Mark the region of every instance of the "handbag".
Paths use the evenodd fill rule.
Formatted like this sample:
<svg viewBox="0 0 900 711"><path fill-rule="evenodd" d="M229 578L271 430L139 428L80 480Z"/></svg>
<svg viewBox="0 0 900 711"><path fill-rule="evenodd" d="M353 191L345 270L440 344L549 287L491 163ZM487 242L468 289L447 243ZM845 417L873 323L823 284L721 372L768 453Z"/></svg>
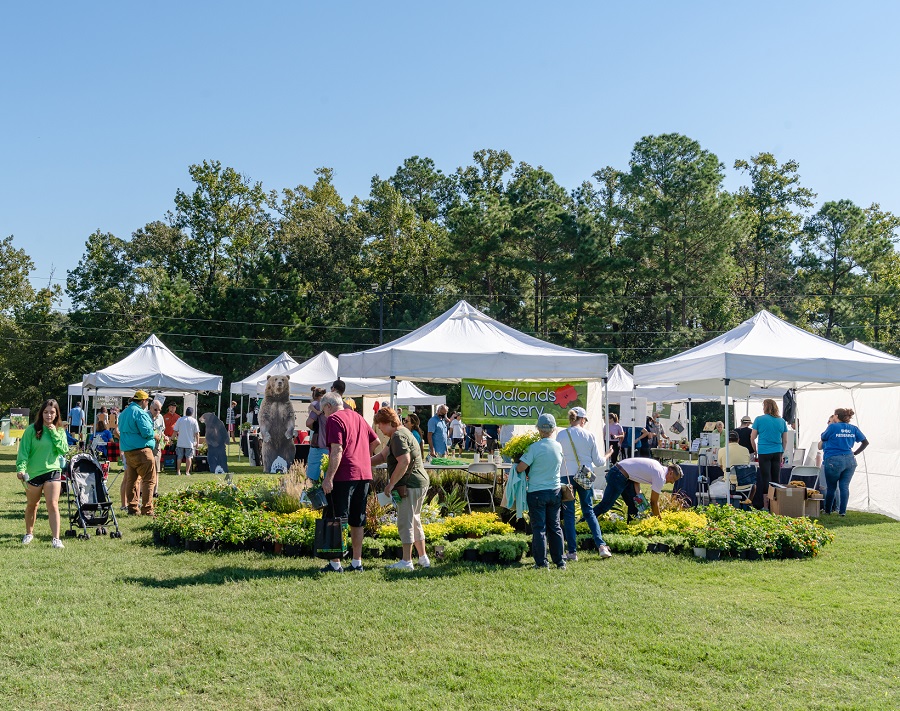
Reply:
<svg viewBox="0 0 900 711"><path fill-rule="evenodd" d="M575 500L575 496L573 488L571 484L561 484L561 500L563 503L573 501Z"/></svg>
<svg viewBox="0 0 900 711"><path fill-rule="evenodd" d="M314 544L315 557L331 560L346 556L347 548L346 535L348 526L347 519L343 518L324 517L316 520Z"/></svg>
<svg viewBox="0 0 900 711"><path fill-rule="evenodd" d="M581 463L570 432L566 429L579 468L575 477L576 484L581 488L586 490L591 489L596 478L594 473L586 466Z"/></svg>

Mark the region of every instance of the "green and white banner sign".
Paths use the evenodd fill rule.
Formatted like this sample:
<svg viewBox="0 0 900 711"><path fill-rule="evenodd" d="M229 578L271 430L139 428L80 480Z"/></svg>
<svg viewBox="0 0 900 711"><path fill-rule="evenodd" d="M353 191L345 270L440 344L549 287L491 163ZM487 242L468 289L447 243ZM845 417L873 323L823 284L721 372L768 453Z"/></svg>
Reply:
<svg viewBox="0 0 900 711"><path fill-rule="evenodd" d="M464 422L468 424L535 424L538 416L544 413L553 414L560 426L568 426L568 410L576 406L586 407L587 398L587 381L563 382L533 382L490 380L464 380L462 384L461 410Z"/></svg>

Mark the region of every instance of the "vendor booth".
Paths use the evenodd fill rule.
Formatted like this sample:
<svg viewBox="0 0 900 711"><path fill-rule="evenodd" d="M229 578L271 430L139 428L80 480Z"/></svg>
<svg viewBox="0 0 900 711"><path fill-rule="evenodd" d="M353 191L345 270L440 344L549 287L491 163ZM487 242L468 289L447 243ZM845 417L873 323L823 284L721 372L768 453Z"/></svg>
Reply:
<svg viewBox="0 0 900 711"><path fill-rule="evenodd" d="M466 379L489 382L502 381L542 382L547 383L585 382L587 391L585 407L588 413L589 426L598 437L602 437L603 414L602 383L607 376L607 358L605 354L589 353L555 345L520 332L493 319L464 301L460 301L445 313L407 335L388 343L357 353L339 355L338 372L342 378L387 378L394 385L392 395L396 395L400 381L458 383ZM515 388L493 388L491 392L510 392ZM538 393L535 398L544 397Z"/></svg>
<svg viewBox="0 0 900 711"><path fill-rule="evenodd" d="M827 415L803 415L828 401L830 411L837 407L850 406L857 411L857 423L873 444L858 459L859 465L851 486L851 504L853 508L900 517L900 447L895 434L900 424L900 406L894 386L900 385L900 360L849 348L814 335L785 322L767 311L762 311L730 331L683 353L657 362L636 367L634 378L638 386L671 383L685 391L721 396L728 401L748 398L754 388L773 388L795 392L800 413L798 439L799 447L810 446L824 428ZM864 428L870 418L879 418L893 434L879 442ZM726 410L726 431L731 427Z"/></svg>

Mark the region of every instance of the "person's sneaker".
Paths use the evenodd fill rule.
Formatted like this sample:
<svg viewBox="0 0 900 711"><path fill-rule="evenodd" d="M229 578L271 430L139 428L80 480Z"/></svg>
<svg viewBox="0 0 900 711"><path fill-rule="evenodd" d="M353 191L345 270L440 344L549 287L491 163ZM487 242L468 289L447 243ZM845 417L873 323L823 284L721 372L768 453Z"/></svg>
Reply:
<svg viewBox="0 0 900 711"><path fill-rule="evenodd" d="M568 561L577 561L578 559L577 553L568 553L564 558Z"/></svg>
<svg viewBox="0 0 900 711"><path fill-rule="evenodd" d="M609 558L613 555L606 544L598 547L598 553L601 558Z"/></svg>
<svg viewBox="0 0 900 711"><path fill-rule="evenodd" d="M63 549L64 547L63 543L62 542L59 538L53 538L51 542L51 547L57 549Z"/></svg>
<svg viewBox="0 0 900 711"><path fill-rule="evenodd" d="M414 567L411 561L400 560L396 563L387 566L387 569L413 571Z"/></svg>
<svg viewBox="0 0 900 711"><path fill-rule="evenodd" d="M564 560L563 562L558 565L557 564L557 569L560 570L567 570L567 566Z"/></svg>
<svg viewBox="0 0 900 711"><path fill-rule="evenodd" d="M329 563L320 569L320 572L325 573L342 573L345 571L341 565L336 569Z"/></svg>
<svg viewBox="0 0 900 711"><path fill-rule="evenodd" d="M364 568L362 564L356 565L351 564L349 568L350 571L355 572L363 572Z"/></svg>
<svg viewBox="0 0 900 711"><path fill-rule="evenodd" d="M418 559L418 564L423 568L430 568L431 564L430 560L427 556L423 556Z"/></svg>
<svg viewBox="0 0 900 711"><path fill-rule="evenodd" d="M30 544L33 540L34 538L33 534L27 534L23 537L22 541L22 545L26 545Z"/></svg>
<svg viewBox="0 0 900 711"><path fill-rule="evenodd" d="M544 565L539 564L535 564L533 569L541 570L545 570L549 569L549 564L542 564Z"/></svg>

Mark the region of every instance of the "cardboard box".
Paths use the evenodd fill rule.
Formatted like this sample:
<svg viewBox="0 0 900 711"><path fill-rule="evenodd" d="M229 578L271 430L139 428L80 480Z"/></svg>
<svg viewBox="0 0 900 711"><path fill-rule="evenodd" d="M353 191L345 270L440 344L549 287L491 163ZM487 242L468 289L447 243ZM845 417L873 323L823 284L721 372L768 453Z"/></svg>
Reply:
<svg viewBox="0 0 900 711"><path fill-rule="evenodd" d="M778 515L793 517L802 517L806 515L806 487L788 487L770 483L768 494L771 512Z"/></svg>
<svg viewBox="0 0 900 711"><path fill-rule="evenodd" d="M823 499L819 498L807 498L805 504L805 517L816 518L820 516Z"/></svg>

